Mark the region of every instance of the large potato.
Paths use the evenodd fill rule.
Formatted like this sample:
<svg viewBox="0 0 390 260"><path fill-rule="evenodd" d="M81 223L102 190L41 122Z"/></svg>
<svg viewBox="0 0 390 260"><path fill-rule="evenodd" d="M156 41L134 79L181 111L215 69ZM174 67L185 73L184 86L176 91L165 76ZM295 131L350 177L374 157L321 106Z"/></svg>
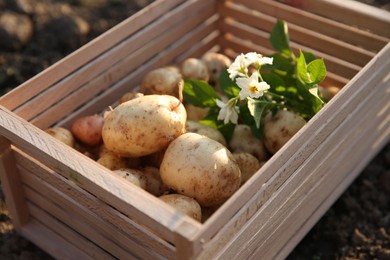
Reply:
<svg viewBox="0 0 390 260"><path fill-rule="evenodd" d="M165 153L161 164L160 171L161 178L164 183L178 193L191 197L197 200L201 206L212 206L221 204L227 199L239 188L241 181L241 172L230 151L220 143L205 136L194 133L185 133L174 140L168 147Z"/></svg>
<svg viewBox="0 0 390 260"><path fill-rule="evenodd" d="M119 105L105 117L102 133L103 140L106 148L122 156L129 157L138 157L154 153L167 147L170 142L185 132L186 112L182 103L175 97L168 95L146 95L128 101Z"/></svg>

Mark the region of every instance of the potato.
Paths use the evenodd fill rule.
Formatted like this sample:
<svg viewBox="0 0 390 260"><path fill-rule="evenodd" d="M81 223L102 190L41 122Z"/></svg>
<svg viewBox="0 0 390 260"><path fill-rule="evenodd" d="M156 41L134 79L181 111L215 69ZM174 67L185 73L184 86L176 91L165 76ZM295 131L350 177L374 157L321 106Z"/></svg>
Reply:
<svg viewBox="0 0 390 260"><path fill-rule="evenodd" d="M241 185L245 183L252 175L257 172L257 170L261 168L261 164L257 158L251 154L249 153L242 152L240 153L233 153L233 156L241 171Z"/></svg>
<svg viewBox="0 0 390 260"><path fill-rule="evenodd" d="M230 151L224 146L218 142L207 137L194 133L185 133L170 143L165 153L161 164L160 171L161 178L164 183L178 193L191 197L197 200L200 205L207 207L221 204L227 199L239 188L241 181L241 172Z"/></svg>
<svg viewBox="0 0 390 260"><path fill-rule="evenodd" d="M268 157L267 151L262 140L254 136L251 129L248 125L238 124L235 128L231 139L227 147L233 152L244 152L249 153L255 156L259 161L263 161L267 160L269 156Z"/></svg>
<svg viewBox="0 0 390 260"><path fill-rule="evenodd" d="M123 95L122 96L119 100L119 104L120 104L133 99L144 95L143 93L135 92L128 92Z"/></svg>
<svg viewBox="0 0 390 260"><path fill-rule="evenodd" d="M81 141L81 142L90 146L94 146L100 144L102 141L103 116L96 114L92 115L89 115L81 117L77 119L73 122L71 127L71 131L77 140Z"/></svg>
<svg viewBox="0 0 390 260"><path fill-rule="evenodd" d="M201 134L221 143L222 145L227 146L226 141L224 137L221 132L217 129L207 125L195 121L187 120L186 123L186 132L189 132Z"/></svg>
<svg viewBox="0 0 390 260"><path fill-rule="evenodd" d="M140 170L144 177L146 182L145 189L146 190L152 194L156 196L159 196L163 194L168 191L168 187L162 182L160 175L159 169L155 167L147 166L148 167L140 168Z"/></svg>
<svg viewBox="0 0 390 260"><path fill-rule="evenodd" d="M197 107L191 104L187 103L185 104L184 104L187 114L187 120L198 121L202 119L206 116L209 111L209 108L205 108Z"/></svg>
<svg viewBox="0 0 390 260"><path fill-rule="evenodd" d="M119 169L113 170L113 173L123 178L141 188L145 190L147 185L147 181L145 176L144 175L140 170L128 168L123 168Z"/></svg>
<svg viewBox="0 0 390 260"><path fill-rule="evenodd" d="M301 117L293 112L285 110L280 110L273 116L271 112L265 116L263 121L264 123L264 144L267 149L270 153L274 154L286 143L290 140L292 136L298 132L307 122Z"/></svg>
<svg viewBox="0 0 390 260"><path fill-rule="evenodd" d="M212 52L208 52L203 55L201 59L205 64L207 68L209 75L209 84L213 86L219 86L220 74L221 76L222 71L230 66L232 62L228 56L218 53Z"/></svg>
<svg viewBox="0 0 390 260"><path fill-rule="evenodd" d="M188 59L184 60L182 64L181 63L180 71L184 79L197 80L203 80L207 82L209 79L209 75L208 70L205 64L202 60L195 58L186 58Z"/></svg>
<svg viewBox="0 0 390 260"><path fill-rule="evenodd" d="M323 98L325 102L329 102L340 90L341 89L335 86L321 87L321 85L318 89L321 97Z"/></svg>
<svg viewBox="0 0 390 260"><path fill-rule="evenodd" d="M161 95L171 95L179 98L179 92L180 86L184 84L182 76L179 71L180 70L173 67L163 67L151 71L151 72L147 73L142 82L140 88L140 92L146 95L158 94Z"/></svg>
<svg viewBox="0 0 390 260"><path fill-rule="evenodd" d="M108 152L98 158L97 162L108 169L113 170L115 170L123 168L127 168L128 166L126 159L116 154L111 152L109 154Z"/></svg>
<svg viewBox="0 0 390 260"><path fill-rule="evenodd" d="M111 151L125 157L139 157L151 154L166 148L170 142L185 132L186 112L182 103L175 97L168 95L145 95L121 104L111 111L105 118L103 126L102 135L105 146Z"/></svg>
<svg viewBox="0 0 390 260"><path fill-rule="evenodd" d="M200 222L202 218L202 212L201 207L198 202L194 199L184 195L178 194L166 194L168 195L163 195L159 197L161 200L173 207L179 211L187 215Z"/></svg>
<svg viewBox="0 0 390 260"><path fill-rule="evenodd" d="M52 136L63 143L64 143L73 148L75 147L75 140L73 135L70 130L67 129L63 127L53 127L45 130L45 132Z"/></svg>

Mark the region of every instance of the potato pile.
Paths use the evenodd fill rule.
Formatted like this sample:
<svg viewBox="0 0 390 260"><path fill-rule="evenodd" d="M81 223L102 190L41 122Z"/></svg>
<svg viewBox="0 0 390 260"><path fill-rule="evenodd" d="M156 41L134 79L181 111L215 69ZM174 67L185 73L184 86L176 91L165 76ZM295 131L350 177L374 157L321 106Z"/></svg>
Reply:
<svg viewBox="0 0 390 260"><path fill-rule="evenodd" d="M202 222L214 211L238 190L253 174L305 124L304 120L287 111L281 111L273 116L269 115L265 118L264 141L254 137L248 125L238 124L229 143L217 129L197 122L207 113L207 109L200 109L186 104L182 99L181 88L185 79L199 79L207 81L219 92L217 84L221 71L232 63L226 55L210 52L199 58L189 58L177 66L169 66L156 69L147 73L138 91L127 93L118 99L118 105L102 114L89 115L78 118L69 129L58 127L47 129L46 132L61 141L90 157L122 178L156 196L182 213Z"/></svg>

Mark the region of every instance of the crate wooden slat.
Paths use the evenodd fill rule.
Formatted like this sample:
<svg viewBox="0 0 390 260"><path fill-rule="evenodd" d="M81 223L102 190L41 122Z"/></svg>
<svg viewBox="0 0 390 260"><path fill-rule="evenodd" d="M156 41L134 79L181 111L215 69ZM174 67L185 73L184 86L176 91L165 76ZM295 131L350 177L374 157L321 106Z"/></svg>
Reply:
<svg viewBox="0 0 390 260"><path fill-rule="evenodd" d="M20 233L57 258L84 259L90 258L163 259L205 259L284 258L356 177L367 163L390 139L390 35L382 30L390 27L390 17L388 12L358 4L348 7L352 1L342 2L334 0L300 1L298 6L291 6L281 1L259 0L189 0L157 0L149 6L28 81L0 99L0 178L15 227ZM121 95L139 86L145 74L152 69L181 62L188 57L198 57L211 50L223 53L232 58L242 52L257 51L266 55L274 52L268 40L271 29L278 18L288 21L292 51L308 50L325 60L329 72L324 82L324 87L334 85L343 89L249 180L204 223L199 223L169 207L147 192L126 182L95 162L44 133L42 129L55 125L68 126L79 116L105 111L109 105L115 105ZM340 16L343 12L354 15Z"/></svg>

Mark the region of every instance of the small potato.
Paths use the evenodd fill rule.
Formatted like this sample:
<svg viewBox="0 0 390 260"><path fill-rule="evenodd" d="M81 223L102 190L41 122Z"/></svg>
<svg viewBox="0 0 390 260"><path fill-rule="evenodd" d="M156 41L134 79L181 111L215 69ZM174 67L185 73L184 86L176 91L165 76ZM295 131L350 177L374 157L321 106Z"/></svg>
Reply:
<svg viewBox="0 0 390 260"><path fill-rule="evenodd" d="M119 176L123 178L141 188L145 190L147 185L147 181L145 176L144 175L140 170L127 168L123 168L119 169L113 170L114 173Z"/></svg>
<svg viewBox="0 0 390 260"><path fill-rule="evenodd" d="M166 148L170 142L185 132L186 111L183 105L177 98L167 95L145 95L121 104L114 109L105 117L102 131L102 135L106 148L111 151L124 157L140 157L154 153Z"/></svg>
<svg viewBox="0 0 390 260"><path fill-rule="evenodd" d="M188 104L188 103L184 105L187 113L187 119L190 120L194 121L198 121L202 119L206 116L209 111L209 108L205 108L197 107L191 104Z"/></svg>
<svg viewBox="0 0 390 260"><path fill-rule="evenodd" d="M163 195L159 197L161 200L170 205L179 211L187 215L200 222L202 219L202 212L201 207L198 202L194 199L184 195L176 194L166 194L168 195Z"/></svg>
<svg viewBox="0 0 390 260"><path fill-rule="evenodd" d="M261 164L257 158L256 157L249 153L233 153L233 156L241 171L241 185L245 183L249 178L261 168Z"/></svg>
<svg viewBox="0 0 390 260"><path fill-rule="evenodd" d="M140 92L146 95L158 94L159 95L171 95L179 98L179 91L180 87L184 84L182 76L179 71L180 70L173 67L164 67L160 68L151 71L151 72L147 73L142 82L140 88Z"/></svg>
<svg viewBox="0 0 390 260"><path fill-rule="evenodd" d="M140 169L145 179L145 190L156 196L159 196L163 194L168 191L168 187L162 182L160 174L159 169L155 167L147 166L148 167L140 168Z"/></svg>
<svg viewBox="0 0 390 260"><path fill-rule="evenodd" d="M52 136L63 143L64 143L73 148L75 147L75 140L73 134L67 129L63 127L53 127L45 130L45 132Z"/></svg>
<svg viewBox="0 0 390 260"><path fill-rule="evenodd" d="M81 141L81 142L90 146L94 146L99 144L102 142L102 138L103 116L96 114L90 115L81 117L77 119L73 122L71 127L71 131L77 140Z"/></svg>
<svg viewBox="0 0 390 260"><path fill-rule="evenodd" d="M143 93L135 92L128 92L126 93L120 98L118 103L120 104L133 99L144 95Z"/></svg>
<svg viewBox="0 0 390 260"><path fill-rule="evenodd" d="M329 102L340 90L341 89L335 86L321 87L321 85L318 89L319 92L321 97L323 98L325 102Z"/></svg>
<svg viewBox="0 0 390 260"><path fill-rule="evenodd" d="M241 182L241 173L239 167L228 149L220 143L205 136L194 133L185 133L171 142L166 151L160 167L160 173L162 181L170 188L181 194L194 198L200 205L205 207L219 205L229 198L239 187Z"/></svg>
<svg viewBox="0 0 390 260"><path fill-rule="evenodd" d="M249 153L255 156L259 161L263 161L267 160L268 156L267 151L262 140L254 136L251 129L248 125L238 124L235 128L231 139L228 145L229 149L233 152L244 152Z"/></svg>
<svg viewBox="0 0 390 260"><path fill-rule="evenodd" d="M209 76L209 81L210 85L215 86L219 86L220 74L221 76L222 71L230 66L232 62L228 56L218 53L212 52L208 52L202 56L201 60L205 63L208 70Z"/></svg>
<svg viewBox="0 0 390 260"><path fill-rule="evenodd" d="M270 153L274 154L298 132L307 122L301 117L293 112L285 110L279 110L274 116L269 112L264 118L264 144Z"/></svg>
<svg viewBox="0 0 390 260"><path fill-rule="evenodd" d="M127 168L128 166L126 159L118 155L111 152L112 153L106 153L100 157L96 162L102 165L111 170L115 170L123 168Z"/></svg>
<svg viewBox="0 0 390 260"><path fill-rule="evenodd" d="M181 63L180 71L183 77L183 78L193 80L203 80L207 82L208 82L209 78L209 75L207 67L203 61L199 59L195 58L186 58L188 59L184 60L182 64Z"/></svg>
<svg viewBox="0 0 390 260"><path fill-rule="evenodd" d="M187 120L186 125L186 132L189 132L201 134L221 143L222 145L227 146L226 141L224 137L221 132L217 129L207 125L195 121Z"/></svg>

